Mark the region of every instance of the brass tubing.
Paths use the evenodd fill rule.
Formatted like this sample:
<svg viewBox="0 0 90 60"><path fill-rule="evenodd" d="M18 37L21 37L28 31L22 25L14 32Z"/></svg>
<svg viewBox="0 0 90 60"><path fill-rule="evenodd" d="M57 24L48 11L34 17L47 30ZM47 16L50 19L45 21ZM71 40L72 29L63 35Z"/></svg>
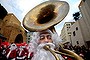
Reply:
<svg viewBox="0 0 90 60"><path fill-rule="evenodd" d="M63 48L59 50L63 53L64 53L74 56L74 60L84 60L84 59L72 51L71 51L67 49L63 49Z"/></svg>
<svg viewBox="0 0 90 60"><path fill-rule="evenodd" d="M60 60L60 59L53 50L50 49L50 46L47 45L43 47L44 49L50 51L54 56L56 60Z"/></svg>
<svg viewBox="0 0 90 60"><path fill-rule="evenodd" d="M60 60L60 58L55 54L59 54L64 55L73 59L74 60L84 60L84 59L72 51L71 51L67 49L62 49L64 48L60 49L60 53L59 51L57 51L50 49L50 47L51 46L47 45L43 47L44 49L50 51L54 56L56 60Z"/></svg>
<svg viewBox="0 0 90 60"><path fill-rule="evenodd" d="M64 53L58 51L54 51L55 53L67 56L67 57L74 58L74 56Z"/></svg>

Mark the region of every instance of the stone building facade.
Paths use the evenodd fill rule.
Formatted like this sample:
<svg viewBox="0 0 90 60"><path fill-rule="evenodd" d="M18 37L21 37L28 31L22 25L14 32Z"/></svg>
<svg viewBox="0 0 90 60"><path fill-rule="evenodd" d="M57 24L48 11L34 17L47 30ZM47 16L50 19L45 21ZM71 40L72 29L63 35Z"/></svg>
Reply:
<svg viewBox="0 0 90 60"><path fill-rule="evenodd" d="M21 25L20 21L16 18L14 14L10 13L11 14L7 14L2 21L1 19L0 22L0 33L4 35L7 39L6 41L10 42L11 43L15 42L16 43L26 42L26 34L25 30Z"/></svg>
<svg viewBox="0 0 90 60"><path fill-rule="evenodd" d="M83 38L83 39L85 42L85 43L88 47L89 49L90 47L90 0L81 0L81 1L78 7L79 7L80 11L82 15L82 17L80 21L79 22L82 34Z"/></svg>

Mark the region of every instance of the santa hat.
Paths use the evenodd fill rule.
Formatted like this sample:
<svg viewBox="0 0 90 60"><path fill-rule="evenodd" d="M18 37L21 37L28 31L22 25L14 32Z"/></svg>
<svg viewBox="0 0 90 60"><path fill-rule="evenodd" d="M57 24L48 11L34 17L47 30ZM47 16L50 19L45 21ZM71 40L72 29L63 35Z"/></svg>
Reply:
<svg viewBox="0 0 90 60"><path fill-rule="evenodd" d="M9 42L5 41L4 43L3 41L1 45L7 48L10 44Z"/></svg>

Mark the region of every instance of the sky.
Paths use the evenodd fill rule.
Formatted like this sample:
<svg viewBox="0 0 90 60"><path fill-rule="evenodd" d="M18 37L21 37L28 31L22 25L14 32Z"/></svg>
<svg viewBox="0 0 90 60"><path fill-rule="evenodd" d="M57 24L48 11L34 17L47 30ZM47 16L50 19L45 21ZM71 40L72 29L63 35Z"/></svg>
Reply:
<svg viewBox="0 0 90 60"><path fill-rule="evenodd" d="M48 1L48 0L0 0L0 4L6 9L8 13L13 13L20 21L22 25L22 22L24 17L28 12L29 11L33 8L39 4L43 2ZM65 1L69 4L70 8L68 13L67 16L63 19L64 20L59 23L60 24L55 25L56 32L57 32L59 36L61 34L61 30L65 22L73 22L74 20L73 19L73 15L71 14L75 14L74 13L79 11L78 6L81 0L60 0L61 1ZM49 0L51 1L56 1L54 0ZM60 1L58 0L56 0L58 1Z"/></svg>

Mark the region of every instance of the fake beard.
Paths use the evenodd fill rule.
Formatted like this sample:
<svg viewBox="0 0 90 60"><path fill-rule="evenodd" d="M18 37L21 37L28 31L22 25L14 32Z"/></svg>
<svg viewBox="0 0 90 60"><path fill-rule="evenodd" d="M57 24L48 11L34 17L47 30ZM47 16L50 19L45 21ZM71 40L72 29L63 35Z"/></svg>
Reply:
<svg viewBox="0 0 90 60"><path fill-rule="evenodd" d="M44 43L40 44L37 48L37 51L36 52L31 60L55 60L55 58L52 54L51 52L47 51L44 49L43 50L43 46L48 45L49 45L51 49L54 49L55 45L52 43Z"/></svg>

